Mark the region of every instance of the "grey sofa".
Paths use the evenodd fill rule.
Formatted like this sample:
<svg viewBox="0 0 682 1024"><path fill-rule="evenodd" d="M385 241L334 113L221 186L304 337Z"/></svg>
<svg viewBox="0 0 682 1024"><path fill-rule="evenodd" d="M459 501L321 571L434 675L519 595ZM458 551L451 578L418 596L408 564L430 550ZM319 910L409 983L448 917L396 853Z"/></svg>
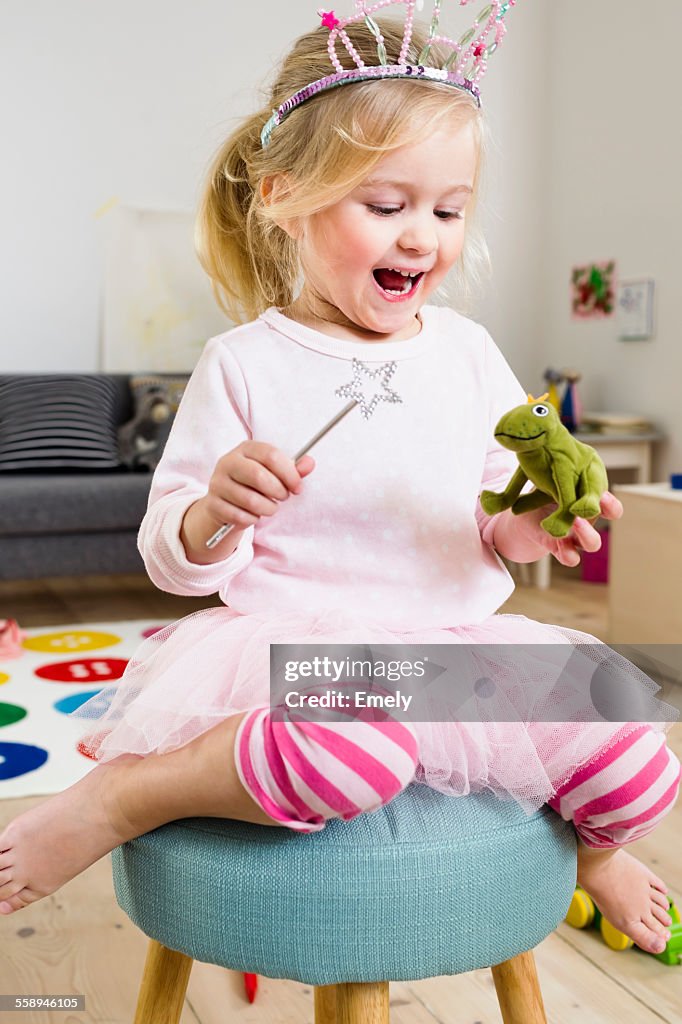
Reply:
<svg viewBox="0 0 682 1024"><path fill-rule="evenodd" d="M137 532L146 508L152 473L148 471L135 471L121 467L109 470L22 472L0 472L0 580L28 579L53 576L144 572L144 567L136 545ZM115 398L110 407L113 419L112 432L132 417L134 404L127 375L105 375L115 386ZM0 378L0 382L35 379L26 374L26 378ZM94 380L97 375L82 375L84 380Z"/></svg>

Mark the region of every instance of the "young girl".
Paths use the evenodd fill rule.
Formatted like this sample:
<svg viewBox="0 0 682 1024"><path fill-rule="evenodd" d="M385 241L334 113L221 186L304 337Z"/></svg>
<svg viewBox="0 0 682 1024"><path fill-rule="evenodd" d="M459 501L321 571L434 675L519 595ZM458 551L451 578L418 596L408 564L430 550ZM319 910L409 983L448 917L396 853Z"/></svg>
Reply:
<svg viewBox="0 0 682 1024"><path fill-rule="evenodd" d="M523 563L551 552L562 564L577 565L580 549L597 550L600 536L580 517L567 538L554 540L539 525L549 510L487 517L477 499L483 487L501 491L516 467L515 457L494 442L493 427L502 413L525 401L525 393L485 330L452 310L427 303L453 268L468 270L476 254L471 222L479 184L484 130L475 86L486 48L476 35L468 51L475 75L430 76L419 69L428 37L412 26L413 1L405 23L343 23L323 12L323 26L299 39L284 62L267 105L228 138L211 168L198 219L199 254L224 308L244 325L209 341L190 381L153 484L139 542L149 574L160 589L185 596L219 593L225 605L193 614L144 641L87 740L98 766L79 783L13 821L0 837L0 913L9 914L48 894L119 844L172 820L203 814L314 832L333 817L351 818L387 803L414 779L457 797L486 788L531 810L548 801L579 833L578 878L610 921L646 950L662 950L670 923L664 883L622 847L649 832L673 806L679 786L680 764L664 743L664 724L610 723L375 722L304 723L268 705L270 643L598 644L592 636L498 612L514 586L498 554ZM355 409L295 464L291 456L344 405L337 392L355 376L379 399L366 419ZM331 43L340 36L350 45L344 68L361 67L340 88L309 87L330 75ZM483 28L499 37L508 4L496 3ZM433 41L427 65L443 69L451 49ZM605 492L600 505L607 519L621 515L619 501ZM381 62L399 71L376 80L377 44ZM206 544L223 523L233 527L215 547Z"/></svg>

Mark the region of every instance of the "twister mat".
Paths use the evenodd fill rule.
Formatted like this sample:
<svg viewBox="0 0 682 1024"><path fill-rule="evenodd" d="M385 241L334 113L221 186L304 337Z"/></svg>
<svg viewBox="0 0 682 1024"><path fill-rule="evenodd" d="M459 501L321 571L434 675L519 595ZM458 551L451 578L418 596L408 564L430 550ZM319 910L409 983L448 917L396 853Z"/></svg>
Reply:
<svg viewBox="0 0 682 1024"><path fill-rule="evenodd" d="M21 657L0 661L0 798L48 795L62 790L80 779L94 767L94 762L78 748L78 740L88 723L81 719L70 718L69 714L107 684L120 678L127 662L144 638L161 628L164 622L141 620L110 623L92 623L27 629Z"/></svg>

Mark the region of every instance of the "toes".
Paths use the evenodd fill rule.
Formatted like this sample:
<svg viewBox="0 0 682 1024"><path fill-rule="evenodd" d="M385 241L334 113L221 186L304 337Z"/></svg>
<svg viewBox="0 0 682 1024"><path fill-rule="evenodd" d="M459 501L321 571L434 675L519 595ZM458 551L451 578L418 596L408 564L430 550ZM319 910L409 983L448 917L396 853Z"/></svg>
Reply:
<svg viewBox="0 0 682 1024"><path fill-rule="evenodd" d="M672 924L672 919L668 912L658 905L654 905L651 912L652 916L659 922L666 927L670 927Z"/></svg>
<svg viewBox="0 0 682 1024"><path fill-rule="evenodd" d="M667 893L668 891L667 885L657 876L653 872L649 871L648 873L649 883L652 887L658 890L663 893Z"/></svg>
<svg viewBox="0 0 682 1024"><path fill-rule="evenodd" d="M666 944L666 940L664 936L656 933L656 929L661 927L652 918L652 928L642 921L633 923L632 926L627 928L627 933L640 948L647 952L654 953L658 953L662 952Z"/></svg>
<svg viewBox="0 0 682 1024"><path fill-rule="evenodd" d="M24 883L9 878L4 885L0 885L0 900L8 900L13 897L24 888Z"/></svg>
<svg viewBox="0 0 682 1024"><path fill-rule="evenodd" d="M0 913L6 915L22 909L32 901L30 899L22 897L21 892L11 897L10 899L0 902Z"/></svg>
<svg viewBox="0 0 682 1024"><path fill-rule="evenodd" d="M669 906L669 901L667 896L657 890L652 888L649 895L652 902L667 910Z"/></svg>
<svg viewBox="0 0 682 1024"><path fill-rule="evenodd" d="M10 882L12 878L12 874L11 870L0 870L0 890L5 885Z"/></svg>
<svg viewBox="0 0 682 1024"><path fill-rule="evenodd" d="M666 925L656 918L653 913L642 915L642 922L654 932L657 937L663 937L667 940L669 937L669 933Z"/></svg>
<svg viewBox="0 0 682 1024"><path fill-rule="evenodd" d="M651 931L651 943L654 952L661 952L665 947L670 938L670 932L667 927L662 924L652 915L643 915L643 923L647 925Z"/></svg>
<svg viewBox="0 0 682 1024"><path fill-rule="evenodd" d="M0 855L7 853L11 848L16 837L14 834L14 827L13 829L14 822L12 822L4 831L0 837Z"/></svg>

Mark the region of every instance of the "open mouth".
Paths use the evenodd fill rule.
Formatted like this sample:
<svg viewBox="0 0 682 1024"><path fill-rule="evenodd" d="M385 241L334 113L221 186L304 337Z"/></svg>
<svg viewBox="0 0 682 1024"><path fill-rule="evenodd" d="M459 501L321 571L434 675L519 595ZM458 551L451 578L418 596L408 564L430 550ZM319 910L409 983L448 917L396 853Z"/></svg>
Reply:
<svg viewBox="0 0 682 1024"><path fill-rule="evenodd" d="M424 276L424 272L403 272L395 269L385 268L378 268L373 271L374 279L382 292L394 298L406 298L415 292Z"/></svg>

